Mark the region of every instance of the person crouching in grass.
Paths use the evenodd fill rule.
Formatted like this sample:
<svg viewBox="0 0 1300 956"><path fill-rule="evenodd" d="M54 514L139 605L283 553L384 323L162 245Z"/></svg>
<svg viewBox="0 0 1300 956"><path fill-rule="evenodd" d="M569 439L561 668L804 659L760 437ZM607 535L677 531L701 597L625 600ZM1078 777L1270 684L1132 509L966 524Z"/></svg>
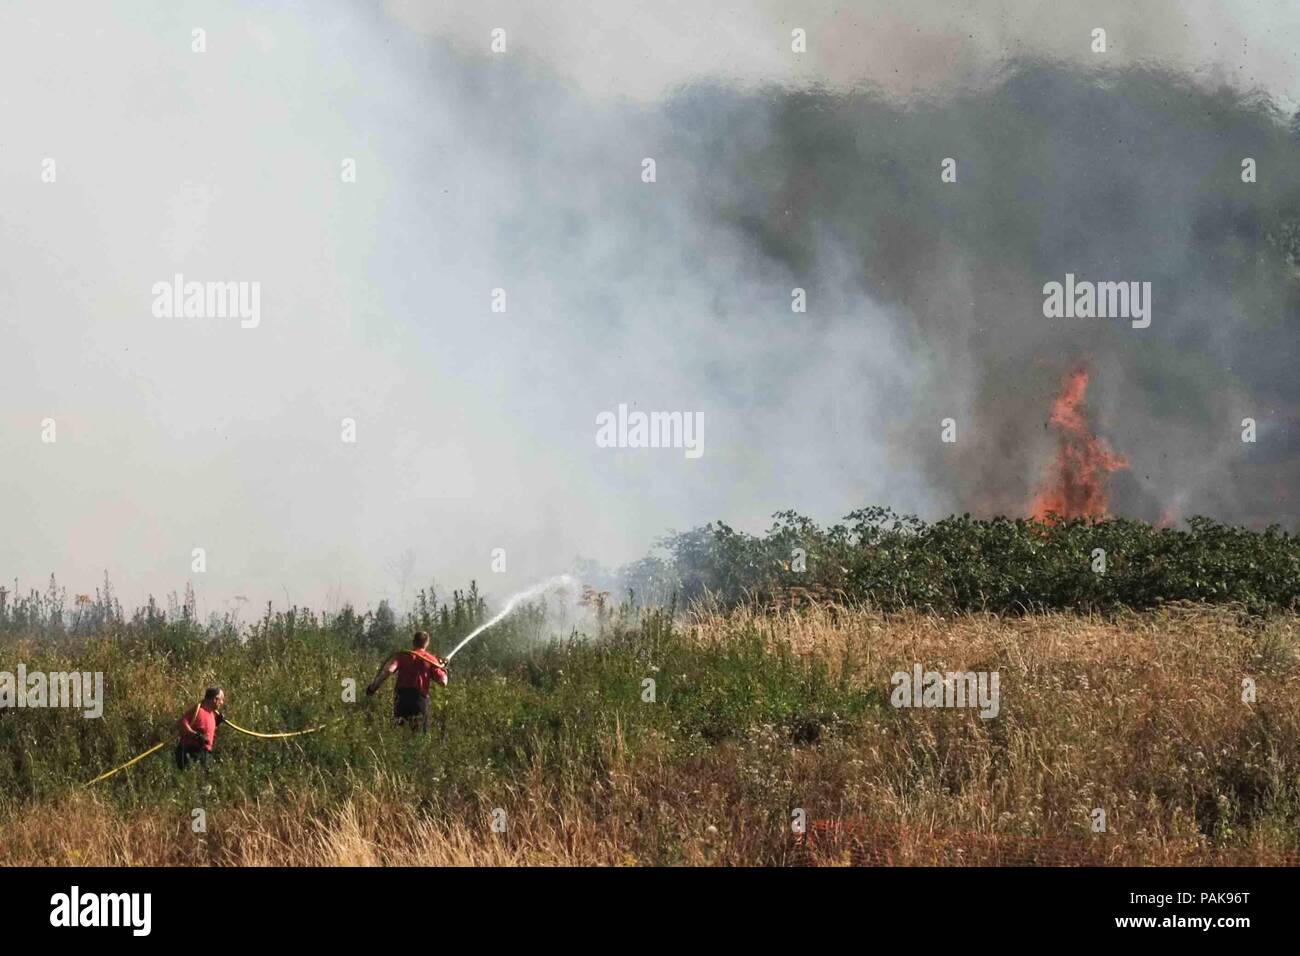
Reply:
<svg viewBox="0 0 1300 956"><path fill-rule="evenodd" d="M388 658L366 690L367 695L373 695L391 674L397 673L394 706L394 716L399 723L407 722L411 729L427 733L429 728L429 689L434 682L445 688L448 680L447 663L428 651L430 636L427 632L419 631L414 633L412 650L397 651Z"/></svg>
<svg viewBox="0 0 1300 956"><path fill-rule="evenodd" d="M196 761L206 772L208 768L208 758L214 743L218 726L225 721L220 711L225 702L224 691L218 687L211 687L206 690L203 701L183 714L178 724L180 738L175 750L175 759L178 769L184 770Z"/></svg>

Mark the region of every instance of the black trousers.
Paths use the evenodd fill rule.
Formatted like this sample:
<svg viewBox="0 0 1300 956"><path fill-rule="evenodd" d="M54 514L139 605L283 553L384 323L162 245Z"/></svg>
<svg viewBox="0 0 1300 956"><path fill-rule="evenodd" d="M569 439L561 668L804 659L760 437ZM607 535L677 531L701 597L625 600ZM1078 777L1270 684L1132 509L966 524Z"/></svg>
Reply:
<svg viewBox="0 0 1300 956"><path fill-rule="evenodd" d="M420 693L417 688L397 688L394 703L394 717L400 719L408 719L423 732L427 733L429 729L429 705L428 698Z"/></svg>
<svg viewBox="0 0 1300 956"><path fill-rule="evenodd" d="M202 747L187 747L179 742L175 749L174 756L177 768L184 771L193 763L200 764L206 773L208 769L208 762L209 752Z"/></svg>

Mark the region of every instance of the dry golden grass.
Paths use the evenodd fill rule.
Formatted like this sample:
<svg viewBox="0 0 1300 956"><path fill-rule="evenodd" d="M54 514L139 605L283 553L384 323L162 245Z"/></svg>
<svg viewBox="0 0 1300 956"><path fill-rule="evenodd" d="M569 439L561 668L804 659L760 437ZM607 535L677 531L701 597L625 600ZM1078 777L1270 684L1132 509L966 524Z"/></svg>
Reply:
<svg viewBox="0 0 1300 956"><path fill-rule="evenodd" d="M188 811L161 807L120 812L99 793L81 791L50 803L23 806L0 823L0 861L12 865L540 865L872 863L1295 863L1300 831L1300 620L1293 616L1251 621L1224 609L1177 608L1108 620L1063 613L1027 617L895 615L838 606L702 615L690 622L696 640L721 643L756 628L773 649L823 658L833 673L886 701L892 673L920 663L928 670L997 670L1001 678L1001 713L987 721L968 711L871 709L847 725L829 724L815 740L797 742L774 726L753 726L746 736L687 753L654 732L629 745L617 731L606 739L598 776L559 780L542 765L518 775L506 789L469 804L414 807L409 794L379 771L340 805L320 806L312 793L272 792L243 805L212 808L206 834L192 833ZM790 812L799 806L815 825L807 843L790 833ZM493 807L507 811L507 833L491 832ZM1106 811L1106 833L1092 832L1093 808ZM1242 678L1256 682L1257 701L1242 702Z"/></svg>
<svg viewBox="0 0 1300 956"><path fill-rule="evenodd" d="M1229 608L1176 607L1109 620L1066 613L1025 617L896 615L824 605L809 611L766 614L752 610L702 623L698 637L711 641L737 625L758 628L772 645L785 644L796 653L826 655L863 687L888 688L890 675L917 662L932 670L997 670L1001 678L1002 713L991 722L953 711L901 711L901 727L882 720L847 761L819 760L819 770L835 774L834 790L856 811L841 816L857 825L866 859L880 859L895 844L905 849L891 858L950 862L951 853L926 853L923 848L966 835L973 857L996 858L999 839L1012 859L1032 857L1036 840L1044 855L1097 862L1295 861L1300 758L1300 622L1294 616L1247 622ZM1089 814L1094 807L1106 810L1108 834L1093 834ZM1255 681L1257 702L1243 703L1243 677ZM1231 823L1244 815L1254 824L1244 840Z"/></svg>

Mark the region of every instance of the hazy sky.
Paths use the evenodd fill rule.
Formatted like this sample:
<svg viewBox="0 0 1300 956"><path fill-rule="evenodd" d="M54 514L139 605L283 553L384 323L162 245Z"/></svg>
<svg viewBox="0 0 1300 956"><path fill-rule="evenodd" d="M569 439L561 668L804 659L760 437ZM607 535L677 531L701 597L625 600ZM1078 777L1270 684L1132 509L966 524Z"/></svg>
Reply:
<svg viewBox="0 0 1300 956"><path fill-rule="evenodd" d="M0 190L0 578L42 588L51 571L74 593L91 592L107 570L127 605L194 583L203 612L231 607L235 597L325 605L398 595L398 556L414 553L412 588L435 577L444 590L476 578L491 595L564 570L577 554L615 564L642 555L657 535L718 518L757 530L773 511L790 507L824 520L871 503L934 514L977 505L935 474L915 430L941 410L985 407L991 375L982 360L937 355L921 319L976 299L980 280L934 266L933 296L906 291L907 261L881 280L833 210L785 229L770 224L846 189L882 195L899 187L878 169L826 170L837 146L790 138L788 104L803 90L897 105L899 118L998 88L1013 57L1112 74L1149 66L1268 95L1287 113L1300 101L1300 4L891 2L887 3L133 3L86 2L0 5ZM595 447L595 416L619 407L704 413L704 454ZM260 325L242 329L239 318L157 318L151 288L179 273L192 280L260 282ZM790 314L790 287L813 282L817 293L806 318ZM1245 394L1286 395L1270 374ZM1096 26L1108 30L1105 59L1088 49ZM808 30L808 53L789 51L793 28ZM506 548L508 573L491 573L491 549ZM642 158L657 157L657 183L641 182ZM190 573L194 547L206 549L207 572ZM496 27L506 29L506 53L488 50ZM341 419L356 420L356 443L341 441ZM492 289L506 289L506 313L491 311ZM42 420L56 421L57 441L42 442ZM342 180L344 159L356 159L356 182ZM1259 501L1222 516L1259 516ZM1191 487L1211 509L1228 500ZM201 27L207 52L191 49Z"/></svg>
<svg viewBox="0 0 1300 956"><path fill-rule="evenodd" d="M491 28L508 27L521 55L538 60L596 98L619 95L652 101L703 75L740 86L771 84L844 88L864 84L900 95L941 94L991 75L1010 57L1029 55L1098 66L1090 47L1092 28L1107 29L1106 67L1162 66L1251 87L1259 87L1300 101L1300 5L1282 0L1241 0L1217 4L1171 0L1099 0L1087 3L1062 3L1049 0L858 0L846 4L811 0L756 0L722 3L671 0L650 5L630 2L539 4L485 0L472 6L416 0L387 0L384 6L397 20L429 35L446 38L465 53L479 53ZM789 31L797 27L808 31L809 45L805 56L790 55Z"/></svg>

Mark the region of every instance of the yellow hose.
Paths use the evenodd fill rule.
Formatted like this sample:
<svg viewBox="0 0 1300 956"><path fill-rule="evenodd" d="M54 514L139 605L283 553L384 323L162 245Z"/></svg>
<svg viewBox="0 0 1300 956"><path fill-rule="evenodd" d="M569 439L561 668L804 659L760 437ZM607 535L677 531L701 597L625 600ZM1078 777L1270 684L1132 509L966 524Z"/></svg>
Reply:
<svg viewBox="0 0 1300 956"><path fill-rule="evenodd" d="M319 731L335 721L315 727L300 731L275 733L262 733L246 729L236 724L228 718L224 718L223 723L240 733L260 739L273 739L294 737ZM108 778L127 768L164 747L167 741L162 741L124 764L105 773L88 782L84 786L89 786Z"/></svg>
<svg viewBox="0 0 1300 956"><path fill-rule="evenodd" d="M143 753L120 766L101 775L88 782L85 786L89 786L93 784L108 778L125 769L159 750L165 745L166 740L155 745Z"/></svg>
<svg viewBox="0 0 1300 956"><path fill-rule="evenodd" d="M261 733L245 729L236 724L228 718L224 718L223 723L238 732L254 737L264 739L287 738L316 732L325 728L326 724L300 731L275 733Z"/></svg>

